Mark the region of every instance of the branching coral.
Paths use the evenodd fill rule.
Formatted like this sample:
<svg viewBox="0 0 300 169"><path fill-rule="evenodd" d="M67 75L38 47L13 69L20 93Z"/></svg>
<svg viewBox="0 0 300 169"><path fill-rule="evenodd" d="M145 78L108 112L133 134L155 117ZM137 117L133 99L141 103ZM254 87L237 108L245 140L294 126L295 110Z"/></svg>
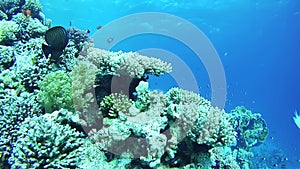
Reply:
<svg viewBox="0 0 300 169"><path fill-rule="evenodd" d="M42 8L42 5L41 5L39 0L25 0L25 4L22 7L22 9L29 10L31 11L31 16L33 17L37 17Z"/></svg>
<svg viewBox="0 0 300 169"><path fill-rule="evenodd" d="M15 15L14 15L12 19L12 21L18 25L19 25L19 29L16 35L18 39L27 40L28 40L31 38L41 37L48 29L49 28L42 23L36 18L28 17L23 14L24 13L19 13Z"/></svg>
<svg viewBox="0 0 300 169"><path fill-rule="evenodd" d="M74 45L75 44L77 45L75 46L77 50L81 51L83 47L84 47L86 42L88 42L89 38L88 36L88 32L83 30L78 29L74 27L71 27L67 29L68 32L70 36L70 41L73 41Z"/></svg>
<svg viewBox="0 0 300 169"><path fill-rule="evenodd" d="M0 21L0 44L5 45L11 45L13 41L17 40L16 34L17 34L19 30L19 27L15 22L11 21L7 21L4 20Z"/></svg>
<svg viewBox="0 0 300 169"><path fill-rule="evenodd" d="M0 140L0 152L1 150L0 157L1 157L0 164L5 162L11 154L12 147L12 143L15 142L18 136L17 131L18 133L20 125L25 119L25 118L40 114L41 110L39 104L38 104L36 95L32 93L25 92L23 86L21 86L16 75L14 75L11 71L5 70L0 75L0 103L1 107L0 118L0 133L1 131Z"/></svg>
<svg viewBox="0 0 300 169"><path fill-rule="evenodd" d="M170 64L163 61L157 58L143 56L133 52L128 52L130 53L121 53L122 59L120 59L120 69L117 70L117 72L124 75L128 75L131 77L135 77L140 78L147 74L157 75L157 76L162 74L169 73L173 70Z"/></svg>
<svg viewBox="0 0 300 169"><path fill-rule="evenodd" d="M73 94L72 103L73 101L75 110L81 112L82 119L83 118L87 121L89 125L91 125L97 120L98 110L94 88L95 81L97 69L97 67L93 64L87 61L78 61L78 62L74 67L73 71L71 73L72 85L71 90Z"/></svg>
<svg viewBox="0 0 300 169"><path fill-rule="evenodd" d="M85 53L87 59L92 63L97 66L99 72L102 76L107 75L115 75L116 73L116 71L119 67L118 63L121 57L121 52L111 52L96 48L92 47L87 47L85 48L83 53Z"/></svg>
<svg viewBox="0 0 300 169"><path fill-rule="evenodd" d="M49 121L43 116L28 118L22 123L18 132L18 138L13 145L14 146L11 157L9 158L9 162L12 168L69 168L76 167L79 163L81 157L79 155L83 150L84 139L81 138L81 134L73 129L67 125L62 125L53 121Z"/></svg>
<svg viewBox="0 0 300 169"><path fill-rule="evenodd" d="M22 9L22 7L25 3L25 1L17 0L2 0L1 3L0 7L1 11L5 14L6 17L3 18L7 19L11 19L12 15L13 15L19 12L22 12L21 7Z"/></svg>
<svg viewBox="0 0 300 169"><path fill-rule="evenodd" d="M115 52L111 52L91 47L88 47L84 53L84 55L87 55L87 58L98 67L101 74L104 75L114 75L118 74L123 75L127 75L133 78L141 78L146 74L159 75L171 72L172 68L170 64L156 58L143 56L133 52L121 52L123 51Z"/></svg>
<svg viewBox="0 0 300 169"><path fill-rule="evenodd" d="M125 95L117 93L112 93L111 95L104 97L100 104L100 112L103 117L116 118L118 117L120 113L124 114L129 115L129 108L133 105L133 101L131 100Z"/></svg>
<svg viewBox="0 0 300 169"><path fill-rule="evenodd" d="M213 166L220 168L233 169L240 169L240 167L236 161L236 157L234 156L232 151L230 147L215 147L209 150L210 154L210 158L213 163Z"/></svg>
<svg viewBox="0 0 300 169"><path fill-rule="evenodd" d="M9 47L1 45L0 46L0 70L8 69L8 68L12 66L15 60L14 52L13 49L14 49L13 47Z"/></svg>
<svg viewBox="0 0 300 169"><path fill-rule="evenodd" d="M202 128L200 129L197 137L196 140L198 144L206 144L210 146L229 146L236 142L236 133L233 128L230 122L229 121L229 115L224 112L226 111L215 108L212 107L206 119Z"/></svg>

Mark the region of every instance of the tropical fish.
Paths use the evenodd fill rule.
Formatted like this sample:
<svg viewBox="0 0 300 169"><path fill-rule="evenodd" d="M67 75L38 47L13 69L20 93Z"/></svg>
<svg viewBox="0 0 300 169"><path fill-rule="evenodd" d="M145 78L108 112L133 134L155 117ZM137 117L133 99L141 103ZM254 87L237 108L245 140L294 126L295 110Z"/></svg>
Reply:
<svg viewBox="0 0 300 169"><path fill-rule="evenodd" d="M97 29L99 30L103 27L100 25L96 27L98 28Z"/></svg>
<svg viewBox="0 0 300 169"><path fill-rule="evenodd" d="M42 49L46 57L48 57L50 53L51 55L51 59L54 60L58 62L60 61L60 57L63 52L63 51L67 45L69 40L69 36L67 31L66 30L66 29L61 26L55 26L46 31L45 38L45 40L47 44L43 44L42 47Z"/></svg>
<svg viewBox="0 0 300 169"><path fill-rule="evenodd" d="M23 13L26 17L30 17L31 15L31 10L27 9L23 9L22 13L23 11Z"/></svg>
<svg viewBox="0 0 300 169"><path fill-rule="evenodd" d="M107 39L107 43L109 43L109 44L113 42L114 38L112 37L111 37Z"/></svg>

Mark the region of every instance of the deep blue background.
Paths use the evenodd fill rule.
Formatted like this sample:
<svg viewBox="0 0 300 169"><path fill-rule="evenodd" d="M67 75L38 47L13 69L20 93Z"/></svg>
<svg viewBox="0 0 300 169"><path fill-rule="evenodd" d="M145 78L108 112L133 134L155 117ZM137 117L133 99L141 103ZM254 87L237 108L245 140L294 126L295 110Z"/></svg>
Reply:
<svg viewBox="0 0 300 169"><path fill-rule="evenodd" d="M179 16L191 22L204 32L214 45L222 61L225 70L227 82L227 100L225 110L229 111L240 104L255 112L260 112L268 124L270 131L270 138L275 138L267 140L277 143L278 147L283 149L291 162L295 164L300 157L300 130L294 123L292 118L295 110L300 111L300 74L299 70L300 60L300 0L246 0L242 1L234 0L229 1L225 0L213 1L206 0L187 2L180 0L167 2L152 1L114 0L110 1L82 0L69 0L51 1L41 0L46 17L52 19L53 26L58 25L69 26L70 21L74 27L91 30L91 34L97 31L96 27L100 25L104 26L113 20L126 15L138 12L165 12ZM135 51L147 48L159 48L171 51L182 58L192 69L200 85L201 95L210 98L210 91L208 75L203 66L196 58L195 54L184 45L170 38L153 35L142 35L127 39L113 48L114 50ZM151 87L166 90L175 84L168 81L166 76L161 78L164 80L154 82Z"/></svg>

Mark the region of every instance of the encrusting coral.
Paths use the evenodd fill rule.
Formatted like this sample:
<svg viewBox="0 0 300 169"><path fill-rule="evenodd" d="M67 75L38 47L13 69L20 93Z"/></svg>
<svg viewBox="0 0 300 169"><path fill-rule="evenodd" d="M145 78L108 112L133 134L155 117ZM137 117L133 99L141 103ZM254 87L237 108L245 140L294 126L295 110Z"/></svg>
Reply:
<svg viewBox="0 0 300 169"><path fill-rule="evenodd" d="M238 144L241 148L248 150L252 147L262 144L264 142L268 135L268 131L267 126L265 121L261 116L261 114L257 113L253 113L249 110L242 106L238 106L230 112L231 117L230 121L237 132Z"/></svg>

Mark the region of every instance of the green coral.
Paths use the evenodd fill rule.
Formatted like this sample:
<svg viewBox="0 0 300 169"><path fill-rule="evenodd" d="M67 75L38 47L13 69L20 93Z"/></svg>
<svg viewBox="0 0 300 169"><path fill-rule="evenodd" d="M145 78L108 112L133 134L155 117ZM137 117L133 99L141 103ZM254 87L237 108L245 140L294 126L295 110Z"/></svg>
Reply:
<svg viewBox="0 0 300 169"><path fill-rule="evenodd" d="M17 131L19 131L20 125L25 119L25 118L40 114L41 110L39 104L38 104L36 95L32 93L25 92L23 87L20 84L16 75L12 71L6 70L0 73L0 98L1 96L0 103L1 107L0 118L0 133L1 131L0 140L0 164L6 164L6 160L8 159L11 154L12 147L13 147L12 143L15 142L18 137Z"/></svg>
<svg viewBox="0 0 300 169"><path fill-rule="evenodd" d="M242 106L239 106L230 112L231 119L230 121L237 132L238 133L237 138L238 136L238 146L246 150L248 150L252 147L259 145L264 142L268 135L268 129L265 121L261 116L261 114L257 113L253 113L249 110Z"/></svg>
<svg viewBox="0 0 300 169"><path fill-rule="evenodd" d="M133 105L133 101L131 100L125 95L117 93L114 93L110 95L105 97L104 97L100 104L100 110L101 114L103 117L116 118L118 117L120 113L129 115L129 108Z"/></svg>
<svg viewBox="0 0 300 169"><path fill-rule="evenodd" d="M12 19L16 24L18 24L20 29L18 33L16 34L18 39L27 40L28 40L31 38L35 38L43 36L44 34L48 29L48 27L46 26L36 18L31 17L27 17L23 14L21 13L17 13L19 14L14 15Z"/></svg>
<svg viewBox="0 0 300 169"><path fill-rule="evenodd" d="M14 23L16 22L3 20L1 21L0 22L0 44L4 44L5 45L10 44L14 41L17 40L16 33L19 32L19 28L18 24Z"/></svg>
<svg viewBox="0 0 300 169"><path fill-rule="evenodd" d="M94 88L96 76L97 68L95 65L87 61L81 60L79 60L75 66L71 73L72 82L72 87L71 89L73 93L73 98L72 98L74 105L75 110L80 112L83 119L86 120L89 125L93 124L97 118L98 110L98 106L95 98L95 94Z"/></svg>
<svg viewBox="0 0 300 169"><path fill-rule="evenodd" d="M28 118L22 123L18 132L18 138L14 144L13 142L13 149L11 157L8 159L12 169L21 168L72 168L76 167L79 163L81 157L80 154L83 150L83 146L85 141L81 136L81 134L73 129L68 125L62 125L56 122L47 120L44 116Z"/></svg>
<svg viewBox="0 0 300 169"><path fill-rule="evenodd" d="M66 73L62 71L55 71L57 72L48 73L50 74L46 75L44 79L38 83L40 90L38 94L38 96L39 100L47 113L52 112L55 110L59 110L60 108L64 108L70 110L74 109L73 108L72 87L72 80L70 76Z"/></svg>
<svg viewBox="0 0 300 169"><path fill-rule="evenodd" d="M11 65L12 66L15 60L14 52L13 47L11 47L0 45L0 70L8 69Z"/></svg>

